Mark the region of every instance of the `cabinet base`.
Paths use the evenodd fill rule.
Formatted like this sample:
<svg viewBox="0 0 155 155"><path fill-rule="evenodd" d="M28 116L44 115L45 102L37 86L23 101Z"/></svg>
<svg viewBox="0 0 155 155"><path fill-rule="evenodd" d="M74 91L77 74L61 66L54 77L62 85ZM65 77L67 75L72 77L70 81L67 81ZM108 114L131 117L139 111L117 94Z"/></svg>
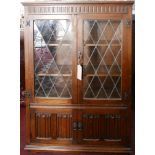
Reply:
<svg viewBox="0 0 155 155"><path fill-rule="evenodd" d="M111 153L132 153L132 152L131 148L125 147L112 147L96 146L85 146L73 145L69 145L65 146L67 145L59 146L55 145L51 146L47 146L31 145L27 145L25 146L25 150L26 150L34 152L94 152Z"/></svg>

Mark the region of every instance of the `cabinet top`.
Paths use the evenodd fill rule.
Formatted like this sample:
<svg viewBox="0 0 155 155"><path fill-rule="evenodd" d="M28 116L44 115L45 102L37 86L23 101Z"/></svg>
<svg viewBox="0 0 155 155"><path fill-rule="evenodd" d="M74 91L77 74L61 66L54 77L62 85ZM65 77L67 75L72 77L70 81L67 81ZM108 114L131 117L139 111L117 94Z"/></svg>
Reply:
<svg viewBox="0 0 155 155"><path fill-rule="evenodd" d="M118 3L133 4L134 2L134 0L38 0L40 1L36 0L25 0L27 1L22 1L21 3L26 6L27 5L35 5L40 4L38 5L53 4L85 4L100 3L104 3L102 4L107 3Z"/></svg>

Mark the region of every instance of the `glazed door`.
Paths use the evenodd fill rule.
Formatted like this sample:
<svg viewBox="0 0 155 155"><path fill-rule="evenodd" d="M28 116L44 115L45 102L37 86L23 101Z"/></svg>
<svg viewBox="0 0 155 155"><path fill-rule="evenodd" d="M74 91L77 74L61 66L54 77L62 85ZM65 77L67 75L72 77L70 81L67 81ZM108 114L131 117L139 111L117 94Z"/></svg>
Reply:
<svg viewBox="0 0 155 155"><path fill-rule="evenodd" d="M76 80L74 80L74 76L76 76L75 63L76 63L75 58L75 41L76 43L74 29L73 25L74 21L72 16L61 16L55 15L53 16L30 16L30 29L29 44L29 48L28 58L29 56L28 63L28 71L29 75L28 82L28 86L32 92L32 102L38 103L38 104L42 103L51 104L71 104L77 101L75 94L76 90Z"/></svg>
<svg viewBox="0 0 155 155"><path fill-rule="evenodd" d="M131 64L130 60L131 54L131 40L127 39L131 31L131 27L126 24L126 16L120 15L82 15L78 17L78 31L79 29L78 38L78 66L79 70L78 73L79 75L78 80L79 104L102 104L115 105L127 104L130 98L131 70Z"/></svg>

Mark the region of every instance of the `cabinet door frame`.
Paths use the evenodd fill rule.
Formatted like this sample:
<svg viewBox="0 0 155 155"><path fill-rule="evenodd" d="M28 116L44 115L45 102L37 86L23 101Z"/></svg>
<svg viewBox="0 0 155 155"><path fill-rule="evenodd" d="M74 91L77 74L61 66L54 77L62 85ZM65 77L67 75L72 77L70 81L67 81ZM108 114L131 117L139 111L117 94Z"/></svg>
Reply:
<svg viewBox="0 0 155 155"><path fill-rule="evenodd" d="M64 108L60 106L59 108L58 108L54 106L50 107L50 108L46 106L32 106L30 110L30 126L29 130L30 134L29 136L30 140L31 143L53 144L53 145L62 144L72 144L77 142L77 133L74 129L73 131L73 123L76 122L77 113L75 109L69 108Z"/></svg>
<svg viewBox="0 0 155 155"><path fill-rule="evenodd" d="M81 122L83 127L80 133L79 134L79 143L87 145L113 145L129 145L130 143L130 128L131 122L130 118L131 116L129 111L127 107L115 108L103 108L105 107L98 109L83 109L80 111L79 112L79 119Z"/></svg>
<svg viewBox="0 0 155 155"><path fill-rule="evenodd" d="M130 13L126 14L95 14L79 15L77 16L78 24L78 31L79 29L78 38L78 52L79 50L82 54L82 56L84 51L83 48L83 21L87 19L90 20L104 20L108 19L117 20L121 20L122 22L122 39L123 37L122 46L122 51L121 56L122 66L121 93L121 98L119 99L99 99L97 100L92 98L88 99L83 99L83 78L82 80L78 80L78 103L81 104L94 104L94 105L98 104L108 106L126 106L130 104L131 104L131 71L132 61L131 42L131 36L132 28L131 17ZM129 20L129 25L127 25L127 23Z"/></svg>
<svg viewBox="0 0 155 155"><path fill-rule="evenodd" d="M30 91L32 95L30 103L36 103L39 105L56 105L71 104L75 104L77 103L77 99L76 95L77 91L77 79L75 78L76 76L76 54L76 27L74 15L30 15L24 20L30 22L30 26L27 26L26 29L25 33L29 33L25 35L27 35L26 48L25 52L26 58L25 56L26 62L25 61L26 65L26 90ZM74 37L75 39L72 40L72 80L72 98L57 98L39 97L35 97L34 90L34 63L33 36L33 24L34 20L49 20L56 19L61 20L70 19L72 26L73 39Z"/></svg>

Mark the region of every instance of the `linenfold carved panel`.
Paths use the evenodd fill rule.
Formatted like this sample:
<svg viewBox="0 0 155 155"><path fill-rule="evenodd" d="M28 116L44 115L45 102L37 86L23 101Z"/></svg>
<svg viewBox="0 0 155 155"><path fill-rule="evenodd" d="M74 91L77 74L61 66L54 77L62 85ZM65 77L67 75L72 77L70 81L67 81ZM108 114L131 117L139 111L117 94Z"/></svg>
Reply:
<svg viewBox="0 0 155 155"><path fill-rule="evenodd" d="M31 115L31 139L34 140L49 140L47 141L54 139L56 140L61 139L72 139L72 114L66 113L58 113L40 112L32 112Z"/></svg>
<svg viewBox="0 0 155 155"><path fill-rule="evenodd" d="M46 138L51 139L51 118L54 116L48 113L36 113L35 120L35 126L36 138Z"/></svg>
<svg viewBox="0 0 155 155"><path fill-rule="evenodd" d="M75 14L84 13L82 14L87 13L87 14L90 13L120 13L127 14L128 12L128 7L123 5L105 5L101 6L103 5L97 6L93 5L73 6L63 5L65 6L61 6L57 5L59 6L40 6L42 7L38 6L33 6L27 7L27 9L25 10L27 14Z"/></svg>
<svg viewBox="0 0 155 155"><path fill-rule="evenodd" d="M84 114L83 117L84 131L83 140L88 141L94 140L103 141L108 141L119 142L123 141L127 139L125 135L127 135L127 118L126 116L122 116L119 114Z"/></svg>
<svg viewBox="0 0 155 155"><path fill-rule="evenodd" d="M70 114L57 114L57 137L60 139L64 139L62 138L67 139L72 139L72 115Z"/></svg>

